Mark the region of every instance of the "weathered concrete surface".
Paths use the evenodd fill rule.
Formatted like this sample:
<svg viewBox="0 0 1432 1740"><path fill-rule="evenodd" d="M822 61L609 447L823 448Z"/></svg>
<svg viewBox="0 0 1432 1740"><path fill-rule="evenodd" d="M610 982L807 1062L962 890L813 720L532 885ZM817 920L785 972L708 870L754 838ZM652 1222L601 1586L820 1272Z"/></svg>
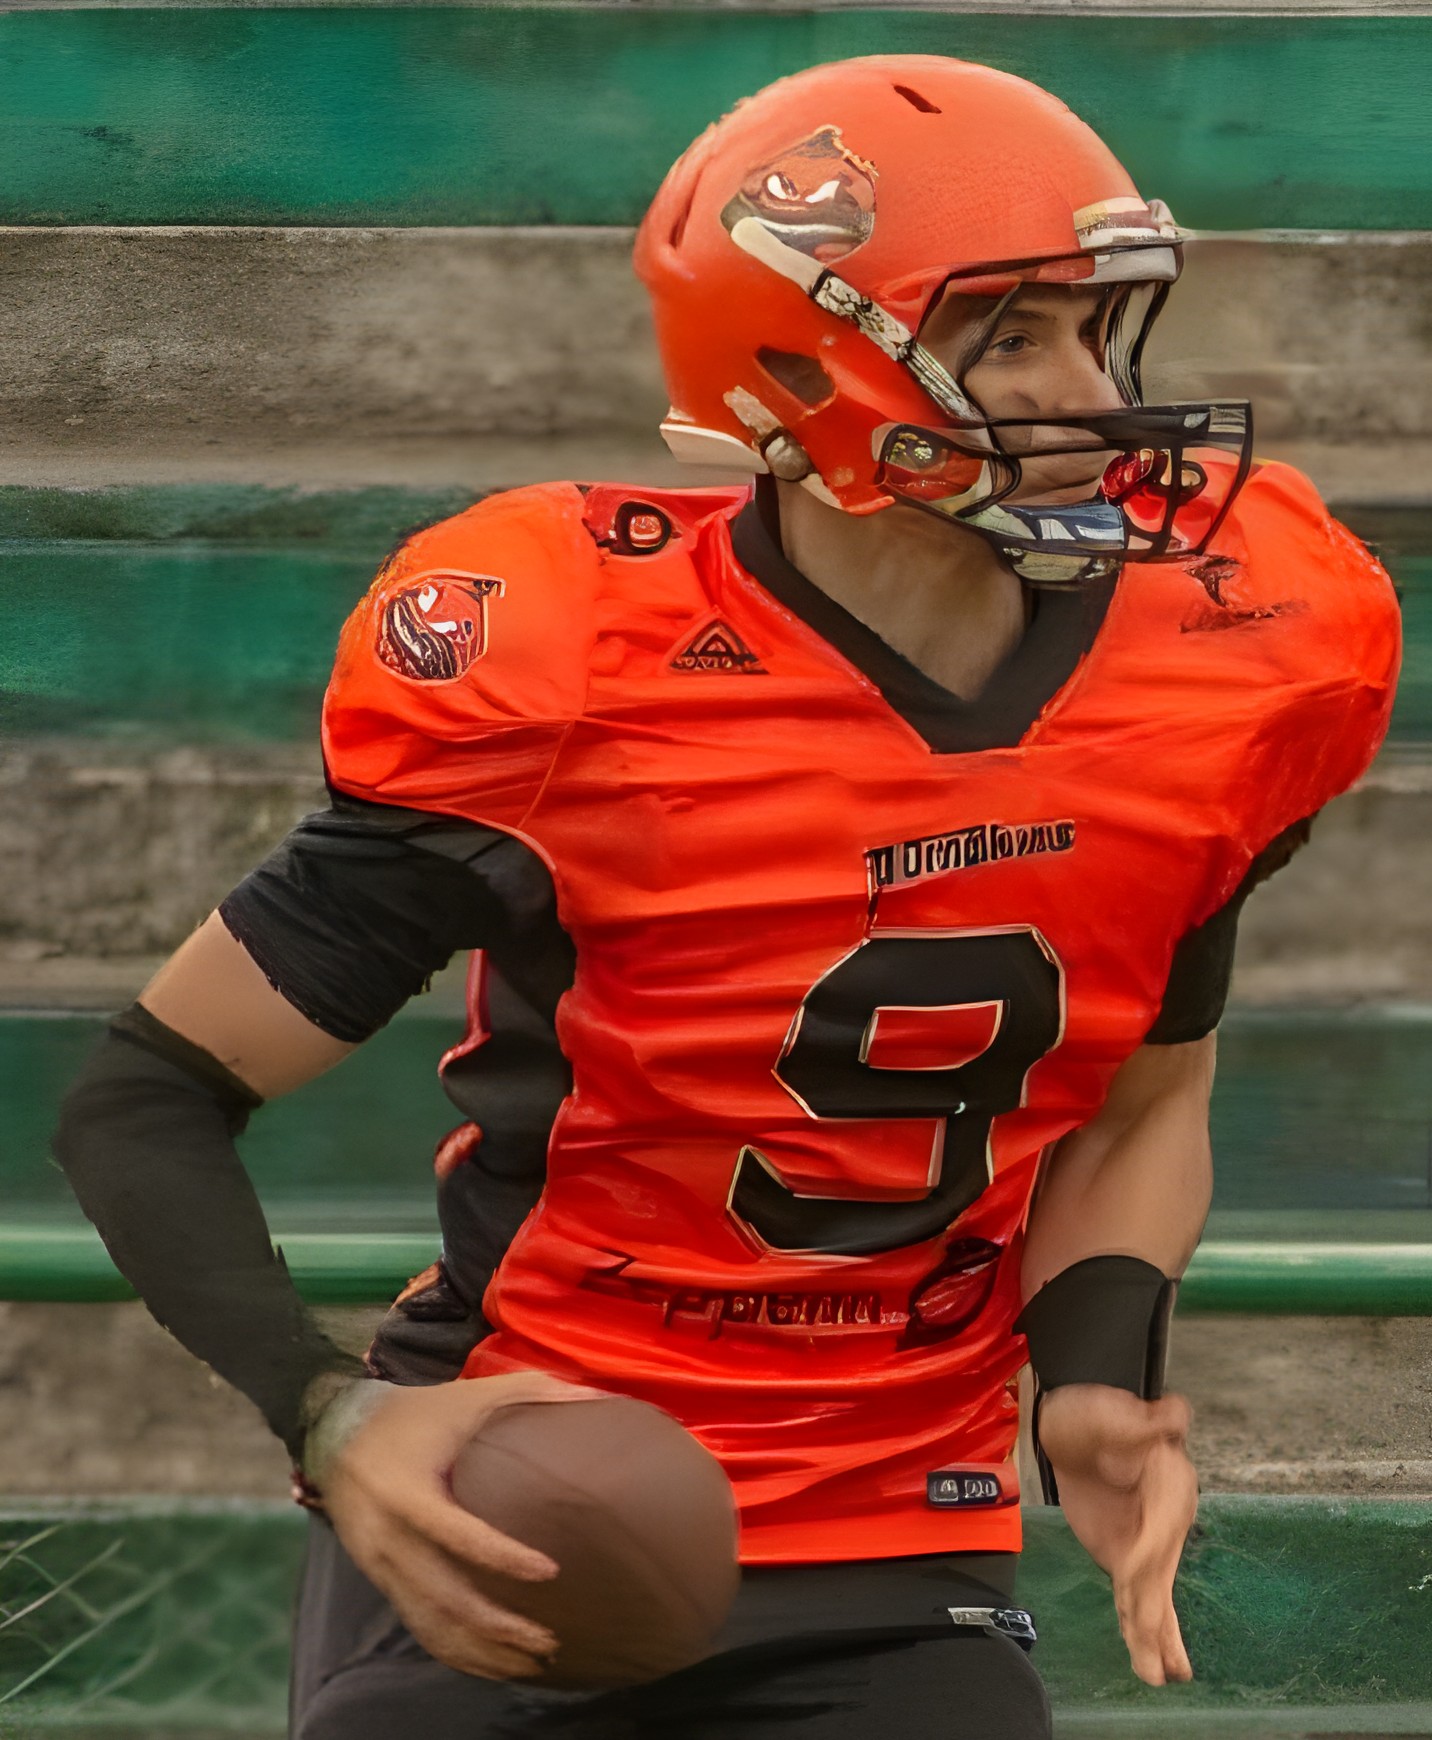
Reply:
<svg viewBox="0 0 1432 1740"><path fill-rule="evenodd" d="M149 435L138 449L117 433L91 434L78 427L51 441L39 435L20 450L0 435L0 484L85 489L127 485L246 484L286 488L465 487L474 494L559 478L620 481L658 486L727 481L731 473L679 465L670 457L654 425L648 431L600 429L586 433L518 436L486 434L372 436L358 440L324 434L308 439L290 434L250 441L241 430L199 438L172 431ZM1375 488L1364 492L1368 500L1386 499ZM1424 443L1432 472L1432 442Z"/></svg>
<svg viewBox="0 0 1432 1740"><path fill-rule="evenodd" d="M1350 443L1432 435L1432 235L1337 235L1280 240L1206 236L1189 247L1185 271L1156 327L1149 360L1148 397L1249 397L1253 402L1261 448L1271 441Z"/></svg>
<svg viewBox="0 0 1432 1740"><path fill-rule="evenodd" d="M9 953L22 963L52 954L141 956L172 949L299 816L326 802L316 750L154 751L147 755L109 745L82 744L0 748L0 956Z"/></svg>
<svg viewBox="0 0 1432 1740"><path fill-rule="evenodd" d="M0 403L11 446L74 428L86 442L124 430L133 442L176 428L253 442L278 434L393 436L495 431L519 436L648 425L664 408L644 304L629 270L630 232L620 230L75 229L0 230L0 340L7 354Z"/></svg>
<svg viewBox="0 0 1432 1740"><path fill-rule="evenodd" d="M143 982L145 959L171 950L300 815L325 802L316 751L307 747L141 750L125 744L36 740L0 747L0 992L7 971L35 975L35 997L43 1002L45 971L64 1001L66 982L85 983L90 969L64 959L135 957L135 990ZM1315 829L1313 841L1245 910L1234 994L1243 1002L1336 1001L1432 997L1432 768L1390 757L1377 765L1361 789L1330 804Z"/></svg>
<svg viewBox="0 0 1432 1740"><path fill-rule="evenodd" d="M1420 762L1402 762L1390 757L1377 764L1360 788L1328 804L1315 825L1312 840L1276 878L1249 900L1241 924L1232 996L1241 1003L1330 1002L1428 997L1432 991L1432 770Z"/></svg>
<svg viewBox="0 0 1432 1740"><path fill-rule="evenodd" d="M0 1390L5 1428L0 1433L0 1493L10 1495L152 1493L280 1497L287 1488L287 1459L254 1410L157 1328L138 1304L106 1306L0 1304ZM1266 1318L1183 1318L1175 1326L1169 1381L1195 1405L1193 1452L1205 1491L1329 1492L1415 1496L1432 1493L1428 1420L1432 1405L1432 1319ZM365 1344L378 1313L367 1310L323 1313L330 1334L355 1349Z"/></svg>
<svg viewBox="0 0 1432 1740"><path fill-rule="evenodd" d="M420 488L464 488L475 494L556 478L692 487L740 480L731 472L679 465L670 458L653 425L650 431L597 430L588 434L516 437L469 435L387 437L350 441L323 436L313 440L204 437L202 446L176 430L148 438L138 450L119 434L86 440L82 429L51 442L37 437L22 450L8 446L0 433L0 485L89 489L115 486L224 483L319 489L393 485ZM1432 472L1432 437L1385 443L1283 440L1258 442L1260 457L1282 459L1306 473L1326 498L1344 505L1426 504Z"/></svg>
<svg viewBox="0 0 1432 1740"><path fill-rule="evenodd" d="M378 476L470 477L475 464L493 485L567 473L617 475L634 461L645 481L666 466L651 432L665 407L643 296L630 274L628 230L72 229L0 229L0 482L168 476L308 477L314 450L338 451L350 483ZM1313 460L1314 476L1336 495L1425 496L1432 445L1432 233L1325 237L1207 238L1190 245L1187 273L1161 322L1150 359L1150 396L1247 395L1254 399L1262 451ZM1347 479L1346 451L1368 474L1368 490Z"/></svg>

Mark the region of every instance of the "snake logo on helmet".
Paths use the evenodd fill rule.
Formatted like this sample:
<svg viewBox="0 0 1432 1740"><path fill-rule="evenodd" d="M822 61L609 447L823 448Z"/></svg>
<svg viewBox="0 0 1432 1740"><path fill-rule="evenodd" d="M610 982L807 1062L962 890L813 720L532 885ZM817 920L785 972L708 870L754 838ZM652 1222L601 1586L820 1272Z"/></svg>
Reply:
<svg viewBox="0 0 1432 1740"><path fill-rule="evenodd" d="M1123 561L1182 560L1204 551L1249 471L1251 412L1242 400L1144 406L1139 361L1150 329L1182 264L1182 235L1162 202L1145 200L1102 140L1054 97L1028 82L986 67L935 56L874 56L814 68L769 86L706 131L670 170L639 230L634 265L650 294L672 408L661 430L677 459L796 480L830 505L861 515L904 501L983 535L1025 579L1068 585L1111 572ZM960 295L989 329L1027 284L1094 285L1107 293L1102 363L1124 406L1035 423L990 417L919 336L935 308ZM1015 501L1023 457L1074 450L1110 456L1089 501L1055 507Z"/></svg>

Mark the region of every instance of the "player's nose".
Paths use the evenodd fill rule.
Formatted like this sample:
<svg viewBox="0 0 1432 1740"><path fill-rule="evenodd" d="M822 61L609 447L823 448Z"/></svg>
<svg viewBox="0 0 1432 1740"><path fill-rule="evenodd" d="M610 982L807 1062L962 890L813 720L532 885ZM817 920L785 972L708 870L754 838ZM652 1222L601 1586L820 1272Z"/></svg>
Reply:
<svg viewBox="0 0 1432 1740"><path fill-rule="evenodd" d="M1104 368L1099 356L1077 335L1069 334L1046 350L1046 369L1040 392L1042 413L1052 418L1076 416L1090 412L1117 409L1122 403L1120 393Z"/></svg>

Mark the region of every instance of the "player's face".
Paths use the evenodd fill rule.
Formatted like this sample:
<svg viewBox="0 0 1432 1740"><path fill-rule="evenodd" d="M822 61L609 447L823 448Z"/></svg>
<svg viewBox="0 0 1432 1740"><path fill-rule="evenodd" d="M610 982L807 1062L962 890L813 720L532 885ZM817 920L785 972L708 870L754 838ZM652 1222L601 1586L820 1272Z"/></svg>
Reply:
<svg viewBox="0 0 1432 1740"><path fill-rule="evenodd" d="M988 329L989 305L956 295L947 296L921 333L921 342L961 379L965 390L989 417L1031 422L1119 408L1123 400L1103 366L1107 295L1100 289L1059 285L1029 285L1020 290ZM1090 498L1113 453L1101 451L1024 458L1020 485L1010 499L1026 502L1066 503ZM1087 440L1073 431L1045 431L1040 446ZM1001 438L1009 452L1020 451L1020 431L1006 431Z"/></svg>

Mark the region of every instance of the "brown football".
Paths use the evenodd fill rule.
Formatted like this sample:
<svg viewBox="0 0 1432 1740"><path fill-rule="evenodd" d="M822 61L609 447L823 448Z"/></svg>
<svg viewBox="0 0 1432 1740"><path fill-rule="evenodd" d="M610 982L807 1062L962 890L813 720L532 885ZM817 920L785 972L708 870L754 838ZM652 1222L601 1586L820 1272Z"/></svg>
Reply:
<svg viewBox="0 0 1432 1740"><path fill-rule="evenodd" d="M690 1665L705 1657L732 1604L739 1580L735 1507L730 1484L716 1459L672 1417L642 1401L615 1397L575 1403L520 1403L496 1410L458 1455L451 1474L452 1494L463 1507L505 1534L550 1555L561 1569L550 1583L530 1583L494 1574L482 1575L479 1586L493 1599L548 1626L561 1641L555 1660L536 1683L565 1688L604 1688L639 1684Z"/></svg>

